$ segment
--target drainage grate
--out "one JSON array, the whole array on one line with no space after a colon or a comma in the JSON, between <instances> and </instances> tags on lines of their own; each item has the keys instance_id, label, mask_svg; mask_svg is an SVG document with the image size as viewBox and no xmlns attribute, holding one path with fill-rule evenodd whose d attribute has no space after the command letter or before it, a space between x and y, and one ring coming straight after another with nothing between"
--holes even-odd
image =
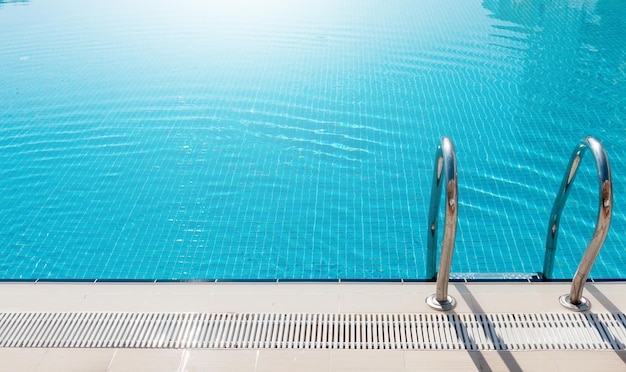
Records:
<instances>
[{"instance_id":1,"label":"drainage grate","mask_svg":"<svg viewBox=\"0 0 626 372\"><path fill-rule=\"evenodd\" d=\"M25 313L0 313L0 347L123 348L156 348L281 349L285 348L318 349L492 350L623 350L626 342L626 319L623 313L483 314L358 314L194 313L65 312L54 313L29 312Z\"/></svg>"}]
</instances>

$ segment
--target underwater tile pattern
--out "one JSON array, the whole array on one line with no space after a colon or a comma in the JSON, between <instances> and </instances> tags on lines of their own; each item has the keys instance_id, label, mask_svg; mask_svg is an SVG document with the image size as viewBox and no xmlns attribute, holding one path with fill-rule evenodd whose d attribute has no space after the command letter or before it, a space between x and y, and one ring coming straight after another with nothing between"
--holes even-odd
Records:
<instances>
[{"instance_id":1,"label":"underwater tile pattern","mask_svg":"<svg viewBox=\"0 0 626 372\"><path fill-rule=\"evenodd\" d=\"M616 199L611 231L591 275L596 278L624 278L626 220L618 198L624 187L626 131L626 11L615 1L582 2L558 0L545 2L483 1L306 1L294 3L282 0L211 2L110 2L81 6L69 0L0 2L0 195L0 279L166 279L187 280L240 279L424 279L427 223L435 150L441 136L449 136L456 146L459 186L459 223L452 271L463 273L535 273L542 270L548 216L572 149L583 136L593 135L603 143L611 161ZM561 279L572 276L594 227L597 211L597 183L592 156L585 157L563 216L554 274Z\"/></svg>"}]
</instances>

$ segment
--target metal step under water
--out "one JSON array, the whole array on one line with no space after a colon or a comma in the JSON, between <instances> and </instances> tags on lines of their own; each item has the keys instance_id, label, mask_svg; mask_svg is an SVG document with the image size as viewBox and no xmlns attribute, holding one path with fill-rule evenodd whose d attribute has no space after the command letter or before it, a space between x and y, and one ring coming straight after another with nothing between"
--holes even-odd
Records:
<instances>
[{"instance_id":1,"label":"metal step under water","mask_svg":"<svg viewBox=\"0 0 626 372\"><path fill-rule=\"evenodd\" d=\"M0 347L38 348L42 347L63 348L197 348L220 349L390 349L413 350L624 350L626 342L626 318L623 313L558 313L536 314L424 314L402 313L391 314L271 313L152 313L130 312L12 312L0 314Z\"/></svg>"}]
</instances>

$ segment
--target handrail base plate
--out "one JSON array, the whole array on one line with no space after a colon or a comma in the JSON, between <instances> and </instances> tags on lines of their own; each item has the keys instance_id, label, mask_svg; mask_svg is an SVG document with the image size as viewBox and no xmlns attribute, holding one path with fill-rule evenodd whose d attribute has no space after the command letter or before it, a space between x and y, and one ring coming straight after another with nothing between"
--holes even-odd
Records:
<instances>
[{"instance_id":1,"label":"handrail base plate","mask_svg":"<svg viewBox=\"0 0 626 372\"><path fill-rule=\"evenodd\" d=\"M559 297L559 301L561 305L570 310L578 312L588 311L591 307L591 302L584 297L581 297L580 303L578 304L574 304L570 302L570 296L571 295L567 294Z\"/></svg>"},{"instance_id":2,"label":"handrail base plate","mask_svg":"<svg viewBox=\"0 0 626 372\"><path fill-rule=\"evenodd\" d=\"M451 296L447 296L447 297L446 301L438 301L436 298L436 294L432 294L431 296L427 297L426 302L430 307L436 310L441 311L448 311L453 309L456 305L456 300Z\"/></svg>"}]
</instances>

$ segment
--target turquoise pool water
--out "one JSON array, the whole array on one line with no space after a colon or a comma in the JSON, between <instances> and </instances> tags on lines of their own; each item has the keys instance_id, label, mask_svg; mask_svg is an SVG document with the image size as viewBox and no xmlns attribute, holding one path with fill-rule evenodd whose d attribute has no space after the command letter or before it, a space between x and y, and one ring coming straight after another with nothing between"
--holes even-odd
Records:
<instances>
[{"instance_id":1,"label":"turquoise pool water","mask_svg":"<svg viewBox=\"0 0 626 372\"><path fill-rule=\"evenodd\" d=\"M361 1L117 1L34 0L21 2L0 2L0 278L8 279L360 279L424 279L427 216L434 152L441 136L450 136L457 150L459 188L459 224L452 272L537 272L542 270L547 220L572 148L582 137L592 134L603 143L612 163L615 200L611 230L590 277L626 279L626 220L622 201L626 184L626 7L624 1L497 1L493 0ZM592 156L586 156L563 216L554 272L556 277L571 278L595 225L598 188Z\"/></svg>"}]
</instances>

